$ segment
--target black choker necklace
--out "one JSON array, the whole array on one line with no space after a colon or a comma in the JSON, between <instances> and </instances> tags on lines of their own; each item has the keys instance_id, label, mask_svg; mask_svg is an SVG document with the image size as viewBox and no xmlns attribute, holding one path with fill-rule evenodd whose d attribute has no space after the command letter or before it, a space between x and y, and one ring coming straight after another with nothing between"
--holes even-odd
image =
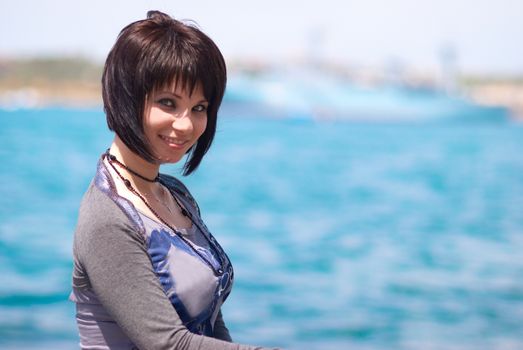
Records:
<instances>
[{"instance_id":1,"label":"black choker necklace","mask_svg":"<svg viewBox=\"0 0 523 350\"><path fill-rule=\"evenodd\" d=\"M153 183L159 181L159 175L158 175L153 179L148 178L138 173L127 166L118 160L115 155L110 154L109 148L106 152L106 156L107 156L109 161L117 163L120 166L125 169L132 174L136 176L145 181Z\"/></svg>"}]
</instances>

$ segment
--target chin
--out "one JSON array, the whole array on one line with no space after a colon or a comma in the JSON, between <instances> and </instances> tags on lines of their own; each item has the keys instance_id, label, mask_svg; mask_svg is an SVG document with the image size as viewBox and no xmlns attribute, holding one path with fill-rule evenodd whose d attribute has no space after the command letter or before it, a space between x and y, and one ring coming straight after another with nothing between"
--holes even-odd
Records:
<instances>
[{"instance_id":1,"label":"chin","mask_svg":"<svg viewBox=\"0 0 523 350\"><path fill-rule=\"evenodd\" d=\"M174 156L160 157L159 159L159 163L162 164L174 164L179 162L183 158L183 154L182 156Z\"/></svg>"}]
</instances>

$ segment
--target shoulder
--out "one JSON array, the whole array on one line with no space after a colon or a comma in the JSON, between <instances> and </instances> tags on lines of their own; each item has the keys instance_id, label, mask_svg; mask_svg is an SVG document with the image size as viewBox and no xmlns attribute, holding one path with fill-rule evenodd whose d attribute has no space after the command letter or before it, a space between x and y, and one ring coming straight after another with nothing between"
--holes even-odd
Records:
<instances>
[{"instance_id":1,"label":"shoulder","mask_svg":"<svg viewBox=\"0 0 523 350\"><path fill-rule=\"evenodd\" d=\"M182 181L175 177L170 175L165 174L161 174L159 175L160 181L161 183L170 189L178 192L184 194L188 194L190 195L188 188L184 185Z\"/></svg>"},{"instance_id":2,"label":"shoulder","mask_svg":"<svg viewBox=\"0 0 523 350\"><path fill-rule=\"evenodd\" d=\"M142 242L144 239L139 228L128 216L116 202L108 195L99 189L93 182L90 185L81 202L74 240L77 248L89 249L93 245L102 244L117 240L124 238Z\"/></svg>"},{"instance_id":3,"label":"shoulder","mask_svg":"<svg viewBox=\"0 0 523 350\"><path fill-rule=\"evenodd\" d=\"M80 207L78 224L88 223L90 227L94 226L98 227L102 226L111 225L117 223L130 223L130 222L125 214L117 204L105 193L92 183L91 183L82 200Z\"/></svg>"},{"instance_id":4,"label":"shoulder","mask_svg":"<svg viewBox=\"0 0 523 350\"><path fill-rule=\"evenodd\" d=\"M176 192L180 195L184 197L192 204L200 215L200 210L198 205L196 201L190 192L188 188L184 185L182 181L173 176L168 175L164 174L160 174L160 182L169 189Z\"/></svg>"}]
</instances>

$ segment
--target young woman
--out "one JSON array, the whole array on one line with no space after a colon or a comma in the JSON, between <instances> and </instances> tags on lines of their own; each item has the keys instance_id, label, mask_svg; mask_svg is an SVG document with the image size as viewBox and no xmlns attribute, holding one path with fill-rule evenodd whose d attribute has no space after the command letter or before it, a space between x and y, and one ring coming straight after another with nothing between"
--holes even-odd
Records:
<instances>
[{"instance_id":1,"label":"young woman","mask_svg":"<svg viewBox=\"0 0 523 350\"><path fill-rule=\"evenodd\" d=\"M159 173L160 164L179 162L185 155L184 175L190 174L197 168L212 142L215 133L217 114L226 86L226 69L222 55L212 40L195 27L178 21L158 11L150 11L145 20L134 22L123 29L108 56L104 69L102 81L104 108L109 129L115 132L114 141L99 160L96 174L82 201L74 242L73 300L76 304L81 347L87 349L260 349L232 343L220 310L232 287L233 269L227 256L202 221L198 206L186 187L177 178Z\"/></svg>"}]
</instances>

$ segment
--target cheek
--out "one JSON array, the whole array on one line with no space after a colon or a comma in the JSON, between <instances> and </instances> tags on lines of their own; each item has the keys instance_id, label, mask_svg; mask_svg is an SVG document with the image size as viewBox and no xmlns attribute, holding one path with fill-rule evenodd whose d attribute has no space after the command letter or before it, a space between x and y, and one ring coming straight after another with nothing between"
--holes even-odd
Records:
<instances>
[{"instance_id":1,"label":"cheek","mask_svg":"<svg viewBox=\"0 0 523 350\"><path fill-rule=\"evenodd\" d=\"M198 136L198 138L202 135L206 128L207 124L207 118L202 118L201 120L197 120L195 124L195 129Z\"/></svg>"}]
</instances>

